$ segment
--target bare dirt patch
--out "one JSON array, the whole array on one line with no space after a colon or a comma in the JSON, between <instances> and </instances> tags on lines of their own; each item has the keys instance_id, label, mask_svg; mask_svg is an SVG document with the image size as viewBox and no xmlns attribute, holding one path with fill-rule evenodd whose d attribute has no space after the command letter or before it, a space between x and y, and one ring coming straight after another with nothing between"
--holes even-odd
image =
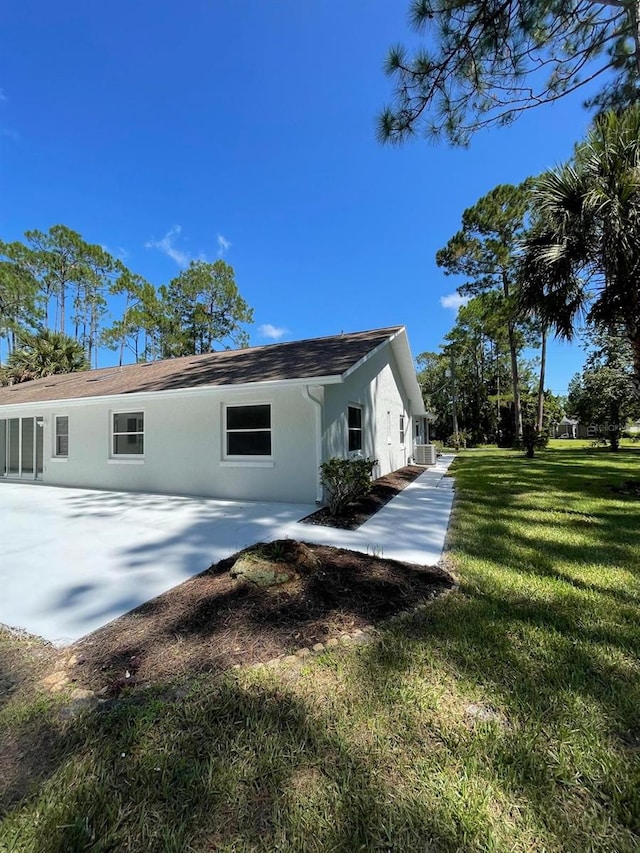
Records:
<instances>
[{"instance_id":1,"label":"bare dirt patch","mask_svg":"<svg viewBox=\"0 0 640 853\"><path fill-rule=\"evenodd\" d=\"M223 671L234 666L261 662L375 623L414 606L454 585L450 575L442 569L420 567L327 546L306 545L316 559L299 566L296 556L297 543L287 539L261 548L274 548L274 558L281 564L291 558L297 565L294 579L265 588L241 579L232 579L230 572L237 554L116 620L76 643L72 650L78 662L73 668L73 677L78 683L107 695L117 695L122 689L177 678L195 673Z\"/></svg>"},{"instance_id":2,"label":"bare dirt patch","mask_svg":"<svg viewBox=\"0 0 640 853\"><path fill-rule=\"evenodd\" d=\"M355 530L371 517L407 486L426 470L423 466L409 465L388 474L373 481L370 493L352 505L342 518L334 518L329 512L328 508L324 507L303 519L302 523L318 525L350 530Z\"/></svg>"}]
</instances>

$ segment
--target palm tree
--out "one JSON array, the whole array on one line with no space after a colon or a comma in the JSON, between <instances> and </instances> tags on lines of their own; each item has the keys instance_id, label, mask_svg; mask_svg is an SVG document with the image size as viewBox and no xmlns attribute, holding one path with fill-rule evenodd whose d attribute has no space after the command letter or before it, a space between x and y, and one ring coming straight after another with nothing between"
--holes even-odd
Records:
<instances>
[{"instance_id":1,"label":"palm tree","mask_svg":"<svg viewBox=\"0 0 640 853\"><path fill-rule=\"evenodd\" d=\"M537 180L532 191L535 222L525 242L521 268L521 303L523 307L541 312L548 319L558 335L571 339L578 317L583 311L590 322L605 329L621 323L632 349L636 388L640 394L640 104L622 112L610 112L597 117L584 143L578 146L571 162L547 173Z\"/></svg>"},{"instance_id":2,"label":"palm tree","mask_svg":"<svg viewBox=\"0 0 640 853\"><path fill-rule=\"evenodd\" d=\"M53 375L88 370L90 366L83 348L78 341L59 332L43 330L35 334L22 333L21 346L13 351L8 358L6 371L9 381L16 383Z\"/></svg>"}]
</instances>

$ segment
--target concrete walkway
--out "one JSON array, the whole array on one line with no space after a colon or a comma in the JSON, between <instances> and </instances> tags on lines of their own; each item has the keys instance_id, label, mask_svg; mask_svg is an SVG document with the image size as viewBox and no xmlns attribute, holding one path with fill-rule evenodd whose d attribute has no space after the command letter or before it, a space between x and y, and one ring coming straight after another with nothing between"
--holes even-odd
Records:
<instances>
[{"instance_id":1,"label":"concrete walkway","mask_svg":"<svg viewBox=\"0 0 640 853\"><path fill-rule=\"evenodd\" d=\"M298 523L290 525L287 529L287 535L292 538L314 543L335 546L421 565L434 565L441 559L453 501L453 479L446 474L454 458L453 454L443 454L438 460L436 465L428 469L366 522L355 532Z\"/></svg>"}]
</instances>

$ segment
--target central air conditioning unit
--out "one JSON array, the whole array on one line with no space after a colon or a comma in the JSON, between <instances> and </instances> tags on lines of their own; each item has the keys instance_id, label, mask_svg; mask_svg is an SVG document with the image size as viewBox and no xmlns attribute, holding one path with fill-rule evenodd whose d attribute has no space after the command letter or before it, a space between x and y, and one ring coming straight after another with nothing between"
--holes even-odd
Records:
<instances>
[{"instance_id":1,"label":"central air conditioning unit","mask_svg":"<svg viewBox=\"0 0 640 853\"><path fill-rule=\"evenodd\" d=\"M435 465L437 456L436 446L432 444L415 445L415 464L426 466Z\"/></svg>"}]
</instances>

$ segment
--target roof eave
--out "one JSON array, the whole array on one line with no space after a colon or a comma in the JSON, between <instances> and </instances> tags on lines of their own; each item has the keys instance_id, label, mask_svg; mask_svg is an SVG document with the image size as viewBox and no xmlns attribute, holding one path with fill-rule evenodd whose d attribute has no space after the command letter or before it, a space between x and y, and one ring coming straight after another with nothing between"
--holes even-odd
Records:
<instances>
[{"instance_id":1,"label":"roof eave","mask_svg":"<svg viewBox=\"0 0 640 853\"><path fill-rule=\"evenodd\" d=\"M342 375L345 380L386 346L391 346L396 359L407 395L411 402L412 414L417 415L422 415L426 413L421 390L417 379L412 355L405 326L401 326L381 343L371 350L363 357L355 363Z\"/></svg>"},{"instance_id":2,"label":"roof eave","mask_svg":"<svg viewBox=\"0 0 640 853\"><path fill-rule=\"evenodd\" d=\"M314 386L340 384L343 380L342 375L327 375L316 377L305 377L283 380L267 380L259 382L200 386L189 388L166 389L143 391L132 391L115 394L108 394L85 397L57 398L26 402L12 402L0 403L0 414L10 409L26 409L31 410L46 406L79 406L90 403L113 401L119 403L139 398L144 400L160 396L164 398L182 396L199 396L216 392L245 392L253 390L267 390L279 387Z\"/></svg>"},{"instance_id":3,"label":"roof eave","mask_svg":"<svg viewBox=\"0 0 640 853\"><path fill-rule=\"evenodd\" d=\"M413 415L426 415L426 410L421 389L417 379L414 360L405 327L402 327L399 333L392 338L390 342L400 371L402 376L404 385L412 404Z\"/></svg>"}]
</instances>

